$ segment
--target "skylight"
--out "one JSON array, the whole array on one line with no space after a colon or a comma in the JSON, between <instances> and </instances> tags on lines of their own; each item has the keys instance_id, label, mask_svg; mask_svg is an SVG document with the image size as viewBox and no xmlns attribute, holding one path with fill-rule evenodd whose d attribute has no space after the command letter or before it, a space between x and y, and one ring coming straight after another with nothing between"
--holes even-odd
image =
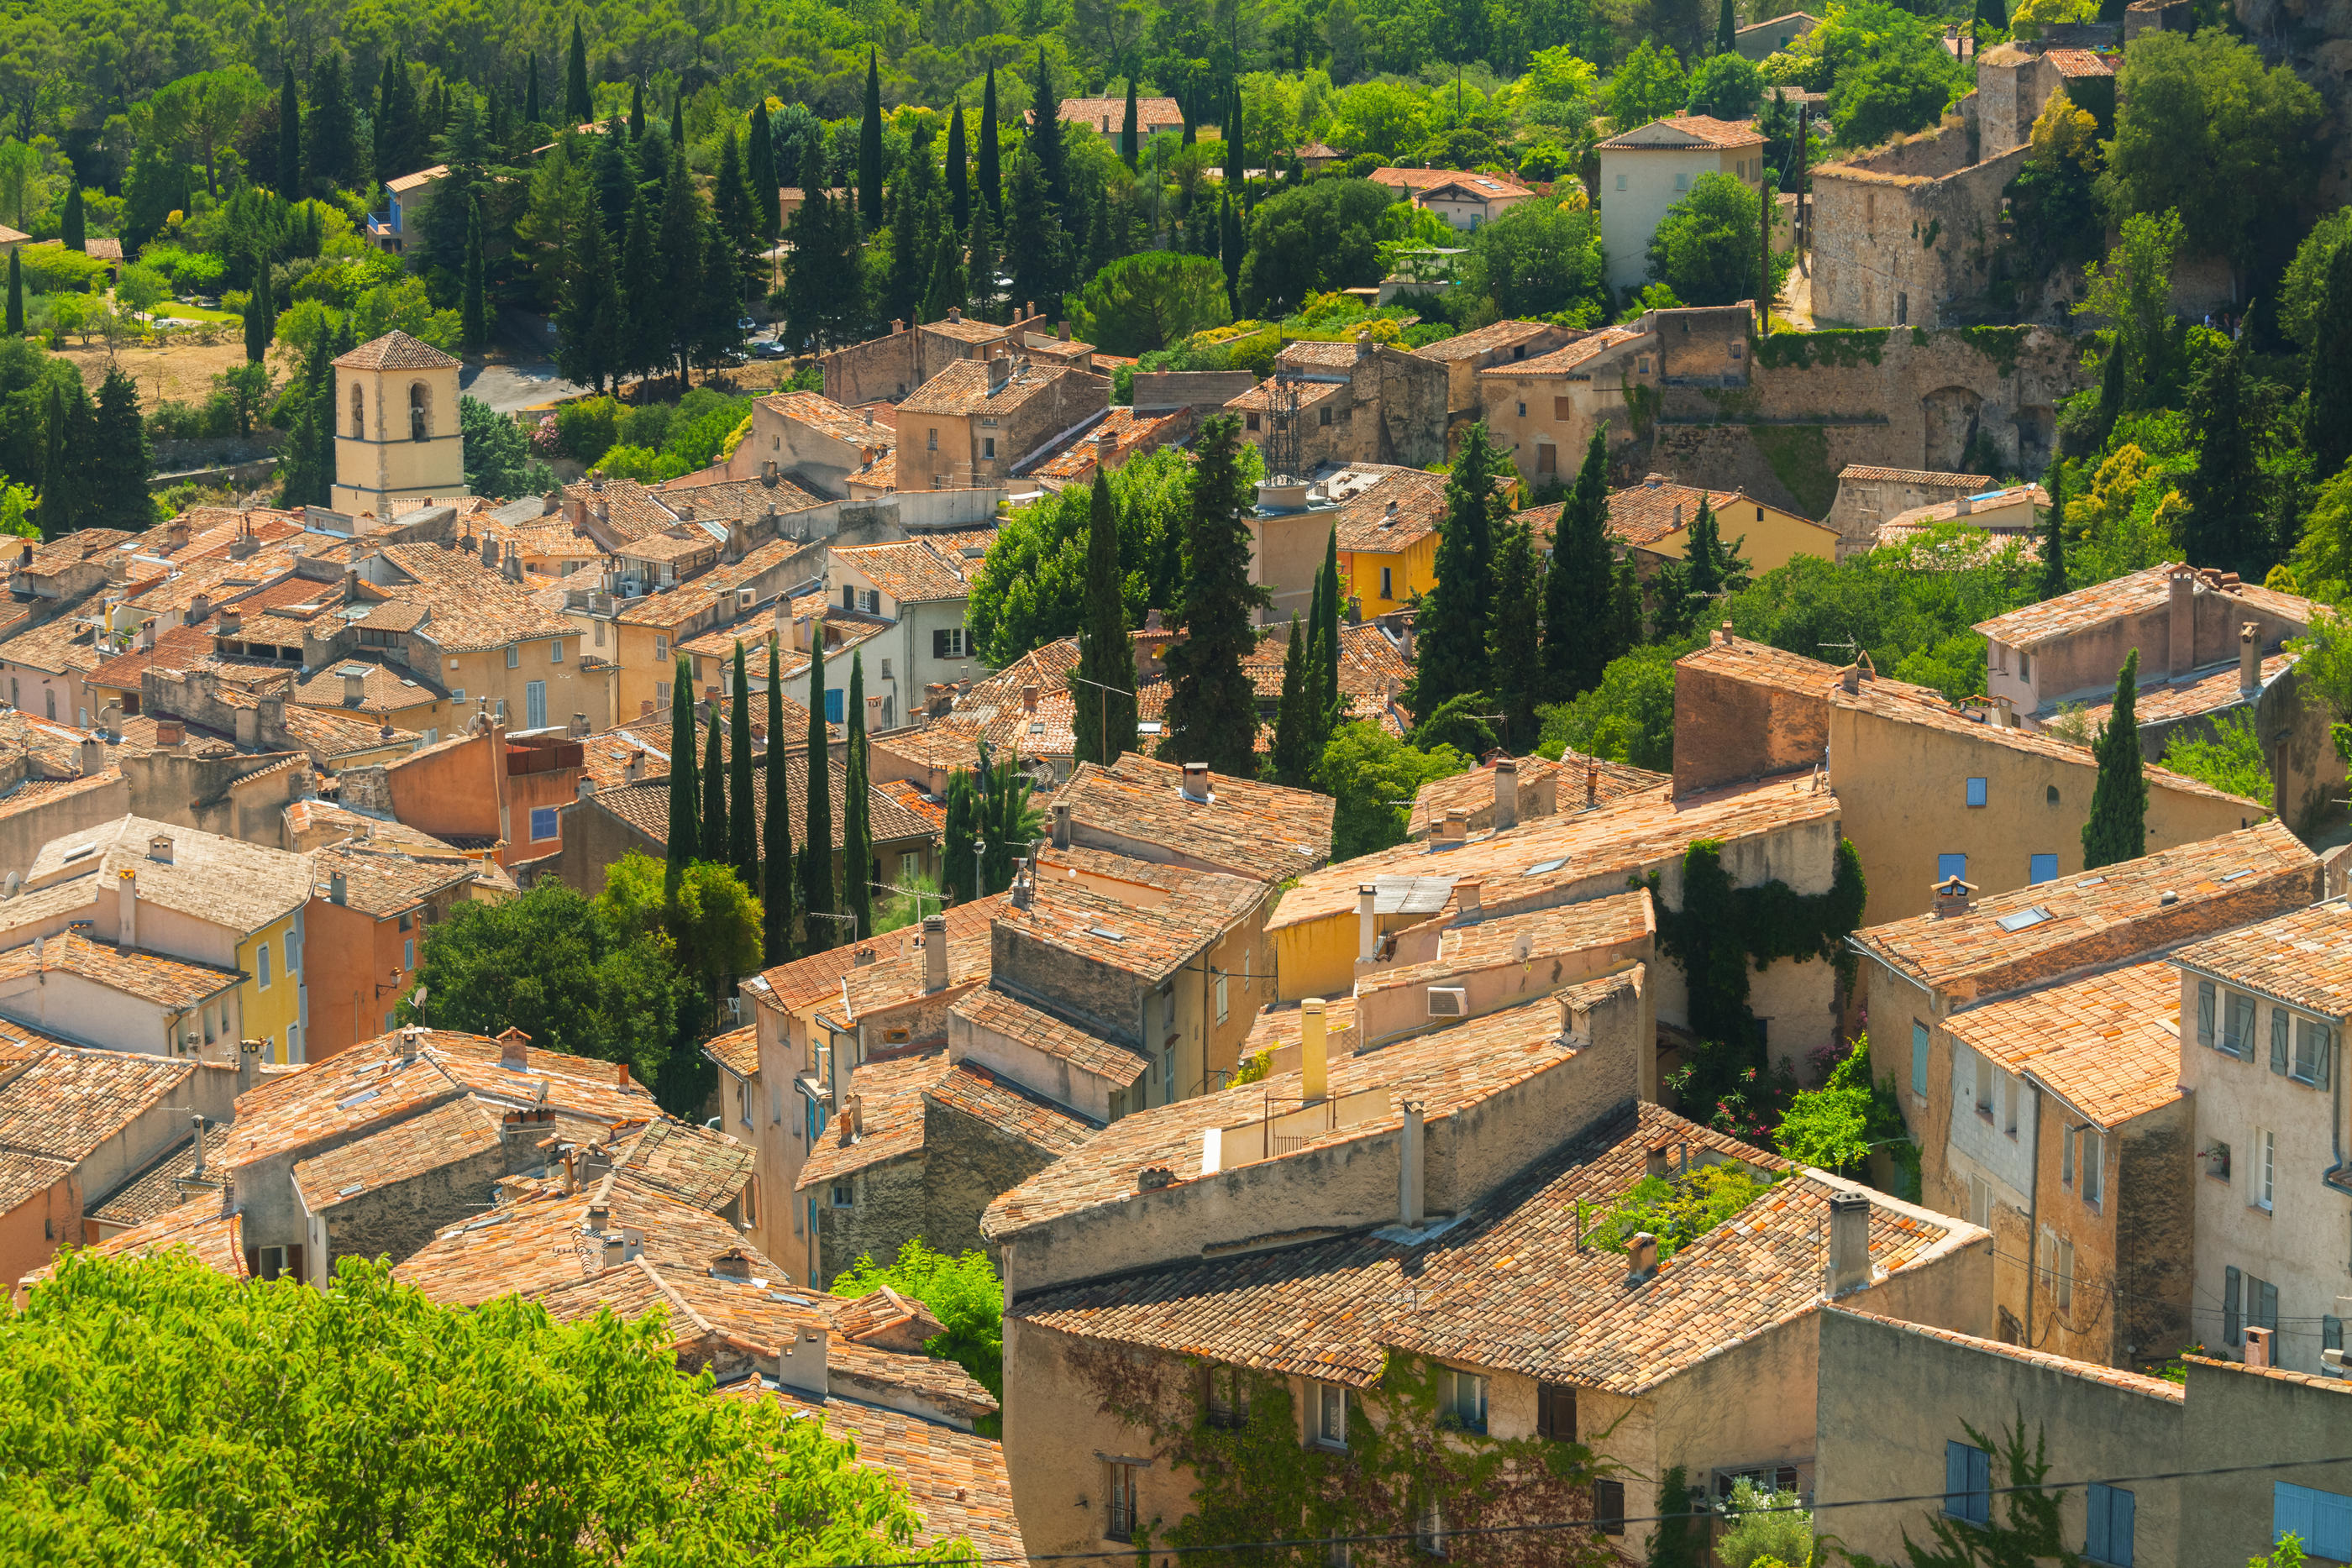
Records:
<instances>
[{"instance_id":1,"label":"skylight","mask_svg":"<svg viewBox=\"0 0 2352 1568\"><path fill-rule=\"evenodd\" d=\"M2034 906L1999 917L1995 923L2004 932L2016 933L2053 918L2047 907Z\"/></svg>"},{"instance_id":2,"label":"skylight","mask_svg":"<svg viewBox=\"0 0 2352 1568\"><path fill-rule=\"evenodd\" d=\"M1562 868L1569 862L1564 857L1538 862L1528 867L1521 874L1525 876L1546 874Z\"/></svg>"},{"instance_id":3,"label":"skylight","mask_svg":"<svg viewBox=\"0 0 2352 1568\"><path fill-rule=\"evenodd\" d=\"M1087 934L1114 942L1124 942L1124 935L1098 926L1090 926L1086 928Z\"/></svg>"},{"instance_id":4,"label":"skylight","mask_svg":"<svg viewBox=\"0 0 2352 1568\"><path fill-rule=\"evenodd\" d=\"M2100 877L2080 880L2073 885L2078 889L2084 889L2105 885L2107 878Z\"/></svg>"},{"instance_id":5,"label":"skylight","mask_svg":"<svg viewBox=\"0 0 2352 1568\"><path fill-rule=\"evenodd\" d=\"M2225 874L2219 879L2222 883L2233 882L2254 874L2252 868L2242 868Z\"/></svg>"},{"instance_id":6,"label":"skylight","mask_svg":"<svg viewBox=\"0 0 2352 1568\"><path fill-rule=\"evenodd\" d=\"M350 1109L367 1102L373 1101L378 1098L378 1092L373 1087L337 1102L338 1110Z\"/></svg>"}]
</instances>

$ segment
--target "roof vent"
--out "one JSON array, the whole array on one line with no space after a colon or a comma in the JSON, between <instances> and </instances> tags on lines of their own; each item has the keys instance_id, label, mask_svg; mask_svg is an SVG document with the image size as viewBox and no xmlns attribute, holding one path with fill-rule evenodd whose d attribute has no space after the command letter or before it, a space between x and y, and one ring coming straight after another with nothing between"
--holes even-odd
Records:
<instances>
[{"instance_id":1,"label":"roof vent","mask_svg":"<svg viewBox=\"0 0 2352 1568\"><path fill-rule=\"evenodd\" d=\"M2159 905L2166 906L2176 904L2179 901L2179 894L2174 890L2167 889L2160 892L2158 897Z\"/></svg>"},{"instance_id":2,"label":"roof vent","mask_svg":"<svg viewBox=\"0 0 2352 1568\"><path fill-rule=\"evenodd\" d=\"M173 841L171 836L158 834L151 838L149 848L149 857L152 862L163 864L173 864Z\"/></svg>"},{"instance_id":3,"label":"roof vent","mask_svg":"<svg viewBox=\"0 0 2352 1568\"><path fill-rule=\"evenodd\" d=\"M1140 1193L1160 1190L1174 1184L1173 1171L1163 1166L1144 1166L1137 1173L1137 1191Z\"/></svg>"}]
</instances>

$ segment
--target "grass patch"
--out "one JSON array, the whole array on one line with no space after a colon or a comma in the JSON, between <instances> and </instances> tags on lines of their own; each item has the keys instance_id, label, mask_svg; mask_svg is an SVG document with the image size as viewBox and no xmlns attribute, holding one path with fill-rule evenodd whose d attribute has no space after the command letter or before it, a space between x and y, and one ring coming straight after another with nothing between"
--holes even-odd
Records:
<instances>
[{"instance_id":1,"label":"grass patch","mask_svg":"<svg viewBox=\"0 0 2352 1568\"><path fill-rule=\"evenodd\" d=\"M1744 1210L1773 1185L1774 1174L1728 1161L1695 1166L1685 1176L1646 1176L1585 1231L1588 1241L1605 1249L1624 1253L1635 1233L1646 1232L1657 1238L1659 1261L1665 1261L1677 1250ZM1590 1218L1591 1210L1579 1203L1579 1220Z\"/></svg>"}]
</instances>

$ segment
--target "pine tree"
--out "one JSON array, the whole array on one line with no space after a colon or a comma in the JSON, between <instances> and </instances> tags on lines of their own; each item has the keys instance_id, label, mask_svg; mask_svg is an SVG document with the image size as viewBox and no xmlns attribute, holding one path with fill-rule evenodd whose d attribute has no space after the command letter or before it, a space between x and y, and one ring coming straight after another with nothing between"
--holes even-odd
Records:
<instances>
[{"instance_id":1,"label":"pine tree","mask_svg":"<svg viewBox=\"0 0 2352 1568\"><path fill-rule=\"evenodd\" d=\"M1042 43L1038 54L1036 78L1027 141L1033 145L1044 181L1045 196L1059 221L1066 218L1070 209L1071 193L1059 114L1060 94L1053 80L1050 67Z\"/></svg>"},{"instance_id":2,"label":"pine tree","mask_svg":"<svg viewBox=\"0 0 2352 1568\"><path fill-rule=\"evenodd\" d=\"M1184 635L1164 654L1171 683L1164 717L1167 736L1159 751L1162 761L1207 763L1213 771L1243 778L1255 777L1255 695L1242 662L1256 650L1254 612L1271 601L1266 589L1249 580L1254 498L1240 461L1240 427L1237 416L1219 414L1202 423L1196 440L1192 503L1185 518L1187 579L1177 622Z\"/></svg>"},{"instance_id":3,"label":"pine tree","mask_svg":"<svg viewBox=\"0 0 2352 1568\"><path fill-rule=\"evenodd\" d=\"M90 426L89 510L82 526L117 528L138 533L154 525L153 508L146 486L154 468L134 381L118 366L109 369L95 401L95 419Z\"/></svg>"},{"instance_id":4,"label":"pine tree","mask_svg":"<svg viewBox=\"0 0 2352 1568\"><path fill-rule=\"evenodd\" d=\"M724 865L730 853L732 835L727 785L728 764L721 737L722 705L715 689L709 697L704 757L700 779L702 792L702 821L699 834L699 859Z\"/></svg>"},{"instance_id":5,"label":"pine tree","mask_svg":"<svg viewBox=\"0 0 2352 1568\"><path fill-rule=\"evenodd\" d=\"M61 241L67 249L78 252L86 252L86 217L83 193L79 179L69 177L68 187L61 220Z\"/></svg>"},{"instance_id":6,"label":"pine tree","mask_svg":"<svg viewBox=\"0 0 2352 1568\"><path fill-rule=\"evenodd\" d=\"M13 246L9 252L8 276L5 323L5 336L12 340L21 339L26 331L24 295L21 265L17 249Z\"/></svg>"},{"instance_id":7,"label":"pine tree","mask_svg":"<svg viewBox=\"0 0 2352 1568\"><path fill-rule=\"evenodd\" d=\"M567 61L565 114L570 127L576 127L593 120L594 113L591 87L588 77L584 38L580 23L575 18Z\"/></svg>"},{"instance_id":8,"label":"pine tree","mask_svg":"<svg viewBox=\"0 0 2352 1568\"><path fill-rule=\"evenodd\" d=\"M1717 52L1727 53L1734 51L1737 46L1737 24L1733 0L1720 0L1716 43Z\"/></svg>"},{"instance_id":9,"label":"pine tree","mask_svg":"<svg viewBox=\"0 0 2352 1568\"><path fill-rule=\"evenodd\" d=\"M824 625L821 614L813 621L804 825L801 852L801 905L805 916L803 950L814 954L838 946L835 922L820 917L835 913L830 763L830 736L825 716Z\"/></svg>"},{"instance_id":10,"label":"pine tree","mask_svg":"<svg viewBox=\"0 0 2352 1568\"><path fill-rule=\"evenodd\" d=\"M1130 71L1128 81L1119 147L1120 155L1130 171L1138 170L1139 158L1139 133L1138 92L1134 74Z\"/></svg>"},{"instance_id":11,"label":"pine tree","mask_svg":"<svg viewBox=\"0 0 2352 1568\"><path fill-rule=\"evenodd\" d=\"M1240 318L1239 284L1245 252L1240 218L1232 191L1228 189L1220 193L1219 231L1221 260L1225 277L1229 308L1236 318Z\"/></svg>"},{"instance_id":12,"label":"pine tree","mask_svg":"<svg viewBox=\"0 0 2352 1568\"><path fill-rule=\"evenodd\" d=\"M861 214L869 228L883 225L883 133L877 53L869 47L869 64L859 136L857 199Z\"/></svg>"},{"instance_id":13,"label":"pine tree","mask_svg":"<svg viewBox=\"0 0 2352 1568\"><path fill-rule=\"evenodd\" d=\"M599 204L592 197L583 202L572 255L558 259L564 269L556 314L559 334L558 368L567 379L592 386L601 394L609 378L616 378L619 336L623 324L623 307L613 270Z\"/></svg>"},{"instance_id":14,"label":"pine tree","mask_svg":"<svg viewBox=\"0 0 2352 1568\"><path fill-rule=\"evenodd\" d=\"M1506 506L1499 490L1507 461L1495 450L1482 420L1468 425L1445 487L1445 504L1434 560L1435 583L1422 603L1416 628L1417 668L1413 710L1425 717L1456 696L1488 689L1487 640L1492 607L1494 528Z\"/></svg>"},{"instance_id":15,"label":"pine tree","mask_svg":"<svg viewBox=\"0 0 2352 1568\"><path fill-rule=\"evenodd\" d=\"M274 335L275 317L270 265L266 256L256 257L254 286L244 312L244 345L247 362L262 362Z\"/></svg>"},{"instance_id":16,"label":"pine tree","mask_svg":"<svg viewBox=\"0 0 2352 1568\"><path fill-rule=\"evenodd\" d=\"M773 246L781 232L780 182L777 177L772 136L764 97L756 102L751 113L745 159L745 179L756 216L757 231L762 251Z\"/></svg>"},{"instance_id":17,"label":"pine tree","mask_svg":"<svg viewBox=\"0 0 2352 1568\"><path fill-rule=\"evenodd\" d=\"M630 142L634 145L642 143L645 133L645 121L642 77L632 81L631 103L627 120Z\"/></svg>"},{"instance_id":18,"label":"pine tree","mask_svg":"<svg viewBox=\"0 0 2352 1568\"><path fill-rule=\"evenodd\" d=\"M1611 635L1608 609L1612 585L1612 558L1606 530L1607 510L1606 437L1596 428L1576 481L1554 527L1550 567L1546 575L1543 645L1546 698L1563 702L1596 686L1607 662Z\"/></svg>"},{"instance_id":19,"label":"pine tree","mask_svg":"<svg viewBox=\"0 0 2352 1568\"><path fill-rule=\"evenodd\" d=\"M1097 465L1090 494L1086 565L1084 637L1076 674L1080 682L1073 688L1075 760L1109 765L1136 747L1135 668L1124 599L1124 580L1120 570L1118 515L1107 474Z\"/></svg>"},{"instance_id":20,"label":"pine tree","mask_svg":"<svg viewBox=\"0 0 2352 1568\"><path fill-rule=\"evenodd\" d=\"M283 63L279 108L279 137L277 188L281 197L291 204L303 198L302 166L302 124L300 102L290 61Z\"/></svg>"},{"instance_id":21,"label":"pine tree","mask_svg":"<svg viewBox=\"0 0 2352 1568\"><path fill-rule=\"evenodd\" d=\"M1516 752L1529 749L1536 737L1535 707L1544 695L1544 669L1539 643L1544 591L1544 564L1535 550L1530 526L1513 520L1501 526L1495 554L1495 584L1488 634L1488 661L1496 708L1503 716L1505 744Z\"/></svg>"},{"instance_id":22,"label":"pine tree","mask_svg":"<svg viewBox=\"0 0 2352 1568\"><path fill-rule=\"evenodd\" d=\"M1003 193L1000 176L1000 140L995 78L992 64L987 72L977 154L979 195L994 222L1003 213Z\"/></svg>"},{"instance_id":23,"label":"pine tree","mask_svg":"<svg viewBox=\"0 0 2352 1568\"><path fill-rule=\"evenodd\" d=\"M960 236L970 232L971 204L970 164L964 111L959 103L951 103L949 112L949 129L944 161L945 182L952 232Z\"/></svg>"},{"instance_id":24,"label":"pine tree","mask_svg":"<svg viewBox=\"0 0 2352 1568\"><path fill-rule=\"evenodd\" d=\"M793 892L794 867L793 860L780 653L778 638L770 635L766 700L766 794L762 841L763 947L766 963L771 966L790 962L793 956Z\"/></svg>"},{"instance_id":25,"label":"pine tree","mask_svg":"<svg viewBox=\"0 0 2352 1568\"><path fill-rule=\"evenodd\" d=\"M859 938L873 934L872 894L876 870L872 851L862 652L854 651L846 704L846 745L843 809L844 871L846 912L853 917L852 936Z\"/></svg>"},{"instance_id":26,"label":"pine tree","mask_svg":"<svg viewBox=\"0 0 2352 1568\"><path fill-rule=\"evenodd\" d=\"M2262 502L2268 490L2258 453L2262 422L2252 405L2245 371L2246 345L2242 335L2208 358L2190 386L2186 412L2198 440L2196 462L2180 485L2188 508L2179 534L2189 564L2236 571L2247 581L2260 582L2275 558L2267 547Z\"/></svg>"},{"instance_id":27,"label":"pine tree","mask_svg":"<svg viewBox=\"0 0 2352 1568\"><path fill-rule=\"evenodd\" d=\"M1272 781L1294 788L1306 787L1319 756L1314 748L1316 724L1310 707L1314 699L1308 685L1307 645L1311 639L1311 630L1301 628L1295 610L1291 616L1270 761Z\"/></svg>"},{"instance_id":28,"label":"pine tree","mask_svg":"<svg viewBox=\"0 0 2352 1568\"><path fill-rule=\"evenodd\" d=\"M488 329L484 255L479 198L469 203L461 295L461 335L467 354L478 357L487 345Z\"/></svg>"},{"instance_id":29,"label":"pine tree","mask_svg":"<svg viewBox=\"0 0 2352 1568\"><path fill-rule=\"evenodd\" d=\"M2048 477L2049 509L2042 539L2040 598L2046 602L2068 591L2065 555L2065 473L2063 460L2053 460Z\"/></svg>"},{"instance_id":30,"label":"pine tree","mask_svg":"<svg viewBox=\"0 0 2352 1568\"><path fill-rule=\"evenodd\" d=\"M536 54L534 50L528 55L526 73L524 120L527 124L539 125L543 123L540 80Z\"/></svg>"},{"instance_id":31,"label":"pine tree","mask_svg":"<svg viewBox=\"0 0 2352 1568\"><path fill-rule=\"evenodd\" d=\"M2309 397L2305 435L2313 461L2312 474L2323 479L2336 476L2352 456L2352 244L2337 244L2329 260L2319 308L2315 316L2307 364Z\"/></svg>"},{"instance_id":32,"label":"pine tree","mask_svg":"<svg viewBox=\"0 0 2352 1568\"><path fill-rule=\"evenodd\" d=\"M693 677L691 659L682 654L677 659L671 691L670 788L668 796L666 881L668 893L675 897L685 867L701 858L701 802L695 760Z\"/></svg>"},{"instance_id":33,"label":"pine tree","mask_svg":"<svg viewBox=\"0 0 2352 1568\"><path fill-rule=\"evenodd\" d=\"M2126 657L2119 672L2109 717L2094 747L2097 770L2089 816L2081 831L2085 872L2145 855L2147 789L2136 720L2137 677L2140 655L2136 648Z\"/></svg>"}]
</instances>

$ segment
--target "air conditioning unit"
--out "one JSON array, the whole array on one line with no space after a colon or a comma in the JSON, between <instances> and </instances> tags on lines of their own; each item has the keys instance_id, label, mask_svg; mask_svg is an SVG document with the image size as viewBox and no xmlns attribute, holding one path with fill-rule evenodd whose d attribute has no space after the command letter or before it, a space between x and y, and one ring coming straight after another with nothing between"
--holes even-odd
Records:
<instances>
[{"instance_id":1,"label":"air conditioning unit","mask_svg":"<svg viewBox=\"0 0 2352 1568\"><path fill-rule=\"evenodd\" d=\"M1467 1015L1466 989L1459 987L1433 987L1428 989L1428 1012L1431 1017L1462 1018Z\"/></svg>"}]
</instances>

